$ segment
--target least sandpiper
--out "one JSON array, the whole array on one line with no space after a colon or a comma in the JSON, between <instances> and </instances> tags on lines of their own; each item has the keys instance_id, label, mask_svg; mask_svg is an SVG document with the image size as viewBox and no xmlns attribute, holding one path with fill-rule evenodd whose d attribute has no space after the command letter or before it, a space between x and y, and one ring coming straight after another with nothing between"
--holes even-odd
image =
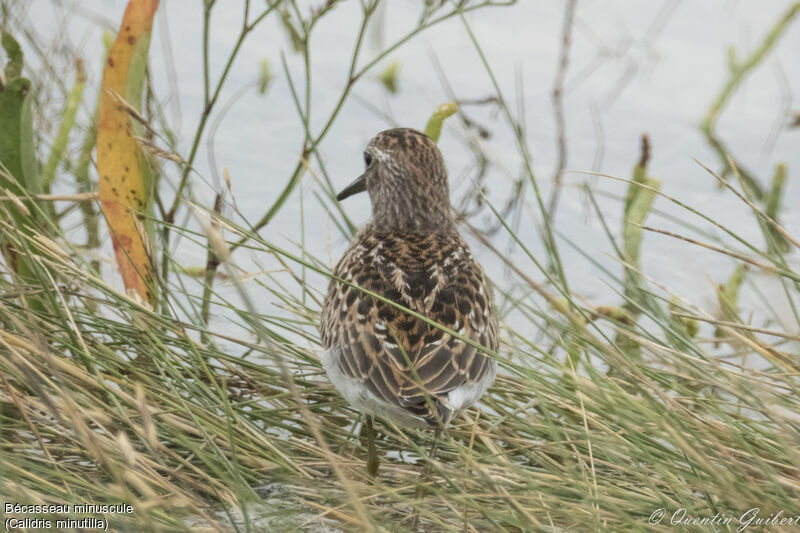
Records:
<instances>
[{"instance_id":1,"label":"least sandpiper","mask_svg":"<svg viewBox=\"0 0 800 533\"><path fill-rule=\"evenodd\" d=\"M446 168L439 148L427 135L412 129L391 129L374 136L364 152L366 171L337 196L338 201L367 190L372 204L372 217L357 234L334 270L335 279L331 281L323 307L321 333L325 350L320 359L331 381L350 404L365 414L368 443L368 472L375 476L379 463L374 442L373 416L382 417L400 425L436 428L435 448L439 432L458 411L475 403L492 383L496 373L496 362L476 348L432 325L357 288L357 286L403 306L494 352L498 346L498 329L489 282L458 231L452 214Z\"/></svg>"}]
</instances>

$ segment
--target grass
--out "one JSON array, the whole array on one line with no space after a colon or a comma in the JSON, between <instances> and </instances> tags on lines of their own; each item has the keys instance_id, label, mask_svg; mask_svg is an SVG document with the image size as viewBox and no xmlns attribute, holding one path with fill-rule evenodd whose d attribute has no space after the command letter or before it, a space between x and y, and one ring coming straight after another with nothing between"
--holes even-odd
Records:
<instances>
[{"instance_id":1,"label":"grass","mask_svg":"<svg viewBox=\"0 0 800 533\"><path fill-rule=\"evenodd\" d=\"M192 162L209 116L203 113L186 163L156 162L162 181L155 214L162 300L155 310L117 290L113 271L94 268L95 257L65 229L65 209L85 209L85 196L66 203L25 200L46 216L60 216L36 231L23 231L13 222L17 203L8 192L0 203L0 239L22 254L32 273L21 277L4 263L0 295L0 501L31 504L128 503L134 512L104 515L118 531L408 530L416 513L425 531L656 530L672 520L689 529L708 529L692 519L719 517L719 529L737 529L742 513L757 507L757 517L797 515L800 496L800 321L797 316L777 316L777 302L765 301L775 318L755 325L736 296L742 282L757 291L766 280L781 284L792 307L798 298L797 240L788 237L789 249L773 244L784 231L776 221L778 200L751 199L744 181L719 194L739 193L742 209L762 227L764 243L752 242L680 199L665 196L647 174L647 158L632 152L627 196L618 200L624 228L600 209L591 189L588 193L620 266L615 272L588 256L618 297L619 305L597 305L570 289L558 249L577 245L548 218L530 162L524 132L495 81L495 101L510 130L515 132L526 180L533 186L542 242L526 242L513 227L514 216L473 191L497 230L491 235L465 217L462 230L473 235L480 257L497 256L508 268L508 279L497 280L496 300L503 316L500 377L480 404L457 418L443 438L423 499L414 498L431 435L378 422L378 449L384 459L377 482L367 478L360 420L327 381L317 359L320 285L306 281L330 275L329 261L319 250L282 248L264 231L304 175L311 173L316 194L345 238L354 227L332 196L333 188L317 148L339 114L353 86L396 47L438 23L468 24L457 7L426 8L417 26L370 61L359 62L360 41L378 6L367 4L348 71L350 80L320 130L310 128L311 87L295 83L298 118L307 133L303 153L274 203L252 224L235 208L235 190L222 190L230 215L217 203L203 208L191 195ZM709 245L729 259L735 277L719 289L720 313L681 298L640 269L641 236L667 218L651 208L655 196L678 221L680 246ZM274 14L291 27L309 70L309 36L327 13L308 19L290 1ZM178 241L206 249L209 267L195 272L169 253ZM84 193L83 168L62 149L53 185L73 183ZM212 108L228 71L215 81L206 61L205 97ZM240 264L245 252L271 266L258 274ZM156 140L166 153L176 151L167 125ZM496 247L504 238L518 250L513 259ZM144 116L163 124L163 114L154 103ZM256 15L245 13L242 35L244 40ZM69 134L85 147L82 130ZM48 134L37 133L40 154ZM481 52L486 73L492 80L491 67ZM226 318L209 324L209 313ZM205 24L215 13L208 4Z\"/></svg>"}]
</instances>

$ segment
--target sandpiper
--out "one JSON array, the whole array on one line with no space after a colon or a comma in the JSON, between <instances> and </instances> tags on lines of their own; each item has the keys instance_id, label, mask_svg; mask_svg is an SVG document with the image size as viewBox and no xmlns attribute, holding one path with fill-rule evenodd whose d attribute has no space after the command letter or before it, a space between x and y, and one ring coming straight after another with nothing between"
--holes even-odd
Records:
<instances>
[{"instance_id":1,"label":"sandpiper","mask_svg":"<svg viewBox=\"0 0 800 533\"><path fill-rule=\"evenodd\" d=\"M320 359L331 381L350 404L365 414L368 443L368 472L376 476L379 464L374 442L373 416L382 417L400 425L436 428L433 454L440 431L458 411L475 403L495 380L496 362L476 347L360 289L367 290L427 318L494 352L498 347L498 329L490 285L459 232L452 215L446 168L439 148L427 135L413 129L399 128L381 132L371 140L364 153L366 171L337 196L337 201L366 190L372 203L372 217L357 234L334 270L335 279L331 282L323 305L321 331L324 351Z\"/></svg>"}]
</instances>

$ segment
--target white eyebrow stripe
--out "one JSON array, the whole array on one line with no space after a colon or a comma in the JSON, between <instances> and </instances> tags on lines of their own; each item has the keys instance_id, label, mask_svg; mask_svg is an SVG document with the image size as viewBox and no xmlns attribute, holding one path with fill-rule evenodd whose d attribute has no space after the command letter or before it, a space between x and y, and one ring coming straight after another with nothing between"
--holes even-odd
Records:
<instances>
[{"instance_id":1,"label":"white eyebrow stripe","mask_svg":"<svg viewBox=\"0 0 800 533\"><path fill-rule=\"evenodd\" d=\"M382 162L386 162L391 159L391 154L381 149L371 146L369 148L369 152L374 158L379 160Z\"/></svg>"}]
</instances>

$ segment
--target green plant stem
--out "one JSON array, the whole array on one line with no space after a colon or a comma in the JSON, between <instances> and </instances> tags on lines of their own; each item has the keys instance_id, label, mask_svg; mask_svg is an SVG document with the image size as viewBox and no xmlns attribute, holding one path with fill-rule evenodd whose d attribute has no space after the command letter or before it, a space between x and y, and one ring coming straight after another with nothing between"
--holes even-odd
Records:
<instances>
[{"instance_id":1,"label":"green plant stem","mask_svg":"<svg viewBox=\"0 0 800 533\"><path fill-rule=\"evenodd\" d=\"M523 138L521 129L516 124L512 116L493 71L479 43L465 17L460 13L461 19L492 83L500 105L513 132L529 179L533 187L538 207L541 214L545 230L545 245L564 292L569 292L569 287L552 230L552 221L548 211L545 206L532 167L530 155L527 144Z\"/></svg>"},{"instance_id":2,"label":"green plant stem","mask_svg":"<svg viewBox=\"0 0 800 533\"><path fill-rule=\"evenodd\" d=\"M169 246L170 238L169 224L173 222L178 208L182 201L184 189L188 182L189 176L193 170L193 165L207 121L224 85L234 61L244 41L250 32L273 10L281 3L277 0L271 4L259 15L252 22L248 22L250 1L246 0L242 29L224 67L223 71L216 85L213 95L209 98L209 85L210 69L208 58L210 16L215 0L210 0L205 4L204 15L203 43L204 65L204 86L205 102L192 144L189 156L185 161L184 168L171 205L164 217L166 223L162 230L162 245L166 250ZM161 279L166 284L169 272L168 261L162 261Z\"/></svg>"},{"instance_id":3,"label":"green plant stem","mask_svg":"<svg viewBox=\"0 0 800 533\"><path fill-rule=\"evenodd\" d=\"M711 105L700 126L709 143L720 158L727 172L733 170L728 159L729 153L716 131L717 120L737 88L742 82L765 58L800 11L800 2L794 2L771 28L759 46L753 50L745 61L738 63L731 53L729 63L731 72L729 78ZM760 200L764 198L765 192L758 180L737 163L736 166L740 175L750 188L756 198Z\"/></svg>"},{"instance_id":4,"label":"green plant stem","mask_svg":"<svg viewBox=\"0 0 800 533\"><path fill-rule=\"evenodd\" d=\"M305 142L301 157L294 169L289 180L274 203L267 211L253 226L253 230L257 231L268 224L283 205L297 184L306 167L308 156L313 153L331 128L356 82L373 67L395 50L423 31L455 16L478 9L493 6L504 6L512 4L513 0L509 2L495 2L489 1L462 8L457 8L450 12L426 22L395 42L358 70L357 65L363 40L369 20L378 4L378 0L364 6L364 15L355 46L348 73L348 80L327 121L311 143ZM247 236L232 245L232 250L237 249L247 241Z\"/></svg>"},{"instance_id":5,"label":"green plant stem","mask_svg":"<svg viewBox=\"0 0 800 533\"><path fill-rule=\"evenodd\" d=\"M63 113L61 122L46 164L42 172L42 184L44 193L49 193L56 171L58 164L60 163L69 138L69 134L75 123L75 118L83 96L83 92L86 81L86 75L81 61L77 61L77 68L76 81L71 90L67 98L67 102Z\"/></svg>"}]
</instances>

